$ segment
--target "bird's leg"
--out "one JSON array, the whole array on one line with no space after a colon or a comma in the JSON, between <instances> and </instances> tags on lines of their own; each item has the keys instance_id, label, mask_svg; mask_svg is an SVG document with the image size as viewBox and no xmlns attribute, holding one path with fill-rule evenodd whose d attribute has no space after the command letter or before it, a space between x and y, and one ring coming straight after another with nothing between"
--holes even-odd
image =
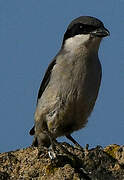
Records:
<instances>
[{"instance_id":1,"label":"bird's leg","mask_svg":"<svg viewBox=\"0 0 124 180\"><path fill-rule=\"evenodd\" d=\"M66 134L66 138L67 138L71 141L78 147L81 149L83 149L76 141L69 133L67 136Z\"/></svg>"},{"instance_id":2,"label":"bird's leg","mask_svg":"<svg viewBox=\"0 0 124 180\"><path fill-rule=\"evenodd\" d=\"M67 150L63 147L61 143L60 143L55 139L50 131L46 130L45 130L44 134L45 132L49 137L51 144L50 148L48 149L51 151L48 152L49 156L51 159L55 159L57 156L57 147L62 153L69 154Z\"/></svg>"},{"instance_id":3,"label":"bird's leg","mask_svg":"<svg viewBox=\"0 0 124 180\"><path fill-rule=\"evenodd\" d=\"M44 133L49 137L51 145L50 144L48 155L49 153L49 157L52 159L55 159L56 157L56 147L57 141L56 140L51 133L50 131L49 133L49 131L45 129Z\"/></svg>"}]
</instances>

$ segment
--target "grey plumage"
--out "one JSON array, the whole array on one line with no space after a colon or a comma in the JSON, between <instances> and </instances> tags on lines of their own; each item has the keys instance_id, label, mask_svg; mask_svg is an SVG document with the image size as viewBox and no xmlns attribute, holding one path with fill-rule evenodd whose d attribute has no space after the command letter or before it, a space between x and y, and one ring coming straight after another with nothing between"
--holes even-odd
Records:
<instances>
[{"instance_id":1,"label":"grey plumage","mask_svg":"<svg viewBox=\"0 0 124 180\"><path fill-rule=\"evenodd\" d=\"M63 40L62 46L60 51L49 65L42 82L40 88L38 95L37 104L35 115L35 125L30 132L31 135L34 135L33 145L44 146L48 147L51 143L51 139L55 139L61 136L65 136L69 137L71 133L82 128L86 125L89 116L93 110L100 86L102 70L101 69L101 65L98 56L98 51L101 39L109 34L108 30L104 28L104 26L102 22L95 18L87 16L81 16L71 22L66 31Z\"/></svg>"}]
</instances>

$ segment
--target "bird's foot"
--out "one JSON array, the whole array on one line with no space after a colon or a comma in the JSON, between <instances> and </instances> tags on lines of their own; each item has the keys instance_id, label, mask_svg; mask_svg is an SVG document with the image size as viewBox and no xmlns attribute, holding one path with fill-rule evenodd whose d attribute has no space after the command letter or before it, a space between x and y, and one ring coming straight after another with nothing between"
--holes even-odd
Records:
<instances>
[{"instance_id":1,"label":"bird's foot","mask_svg":"<svg viewBox=\"0 0 124 180\"><path fill-rule=\"evenodd\" d=\"M53 160L57 157L55 152L53 150L49 150L48 153L49 156L51 160Z\"/></svg>"},{"instance_id":2,"label":"bird's foot","mask_svg":"<svg viewBox=\"0 0 124 180\"><path fill-rule=\"evenodd\" d=\"M52 141L52 144L49 148L49 152L48 153L51 160L55 159L56 158L58 157L56 156L63 156L65 154L69 154L68 150L61 144L63 143L59 143L57 140L53 140L55 141Z\"/></svg>"},{"instance_id":3,"label":"bird's foot","mask_svg":"<svg viewBox=\"0 0 124 180\"><path fill-rule=\"evenodd\" d=\"M59 144L56 139L52 139L51 142L51 146L49 148L48 154L51 160L55 159L57 157L58 153L58 146Z\"/></svg>"}]
</instances>

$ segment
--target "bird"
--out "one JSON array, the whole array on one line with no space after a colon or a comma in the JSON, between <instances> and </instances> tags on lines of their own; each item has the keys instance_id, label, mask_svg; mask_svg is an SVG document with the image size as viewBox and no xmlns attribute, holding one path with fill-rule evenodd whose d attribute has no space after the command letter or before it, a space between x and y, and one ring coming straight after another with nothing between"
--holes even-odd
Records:
<instances>
[{"instance_id":1,"label":"bird","mask_svg":"<svg viewBox=\"0 0 124 180\"><path fill-rule=\"evenodd\" d=\"M91 16L81 16L71 21L65 32L60 50L50 63L46 71L40 86L37 99L36 109L34 117L35 122L33 127L30 131L30 135L34 135L34 139L32 144L35 146L41 147L43 146L48 148L55 142L58 137L65 136L70 140L77 146L80 146L77 141L73 138L71 134L76 131L85 127L88 121L88 118L93 110L98 94L101 82L102 72L101 64L99 60L98 54L101 41L104 37L109 36L110 34L109 30L105 28L103 22L96 18Z\"/></svg>"}]
</instances>

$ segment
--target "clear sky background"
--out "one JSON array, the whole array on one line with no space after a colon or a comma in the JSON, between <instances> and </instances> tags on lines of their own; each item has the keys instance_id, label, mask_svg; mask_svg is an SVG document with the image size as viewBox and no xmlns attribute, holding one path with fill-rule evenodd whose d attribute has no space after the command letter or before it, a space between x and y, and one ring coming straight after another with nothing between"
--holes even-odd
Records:
<instances>
[{"instance_id":1,"label":"clear sky background","mask_svg":"<svg viewBox=\"0 0 124 180\"><path fill-rule=\"evenodd\" d=\"M73 137L83 146L88 143L92 147L99 145L105 146L109 144L124 144L124 0L111 0L107 1L93 0L64 0L60 1L56 0L0 0L0 152L8 151L29 146L32 142L32 138L28 133L33 124L34 120L33 118L35 110L37 95L40 84L46 69L49 63L59 50L61 46L63 35L68 25L72 19L82 15L88 15L97 17L104 22L106 28L110 29L111 36L103 40L100 47L99 56L101 61L103 72L102 82L99 94L95 108L86 127L78 132L73 133ZM60 141L68 141L64 138L59 138Z\"/></svg>"}]
</instances>

